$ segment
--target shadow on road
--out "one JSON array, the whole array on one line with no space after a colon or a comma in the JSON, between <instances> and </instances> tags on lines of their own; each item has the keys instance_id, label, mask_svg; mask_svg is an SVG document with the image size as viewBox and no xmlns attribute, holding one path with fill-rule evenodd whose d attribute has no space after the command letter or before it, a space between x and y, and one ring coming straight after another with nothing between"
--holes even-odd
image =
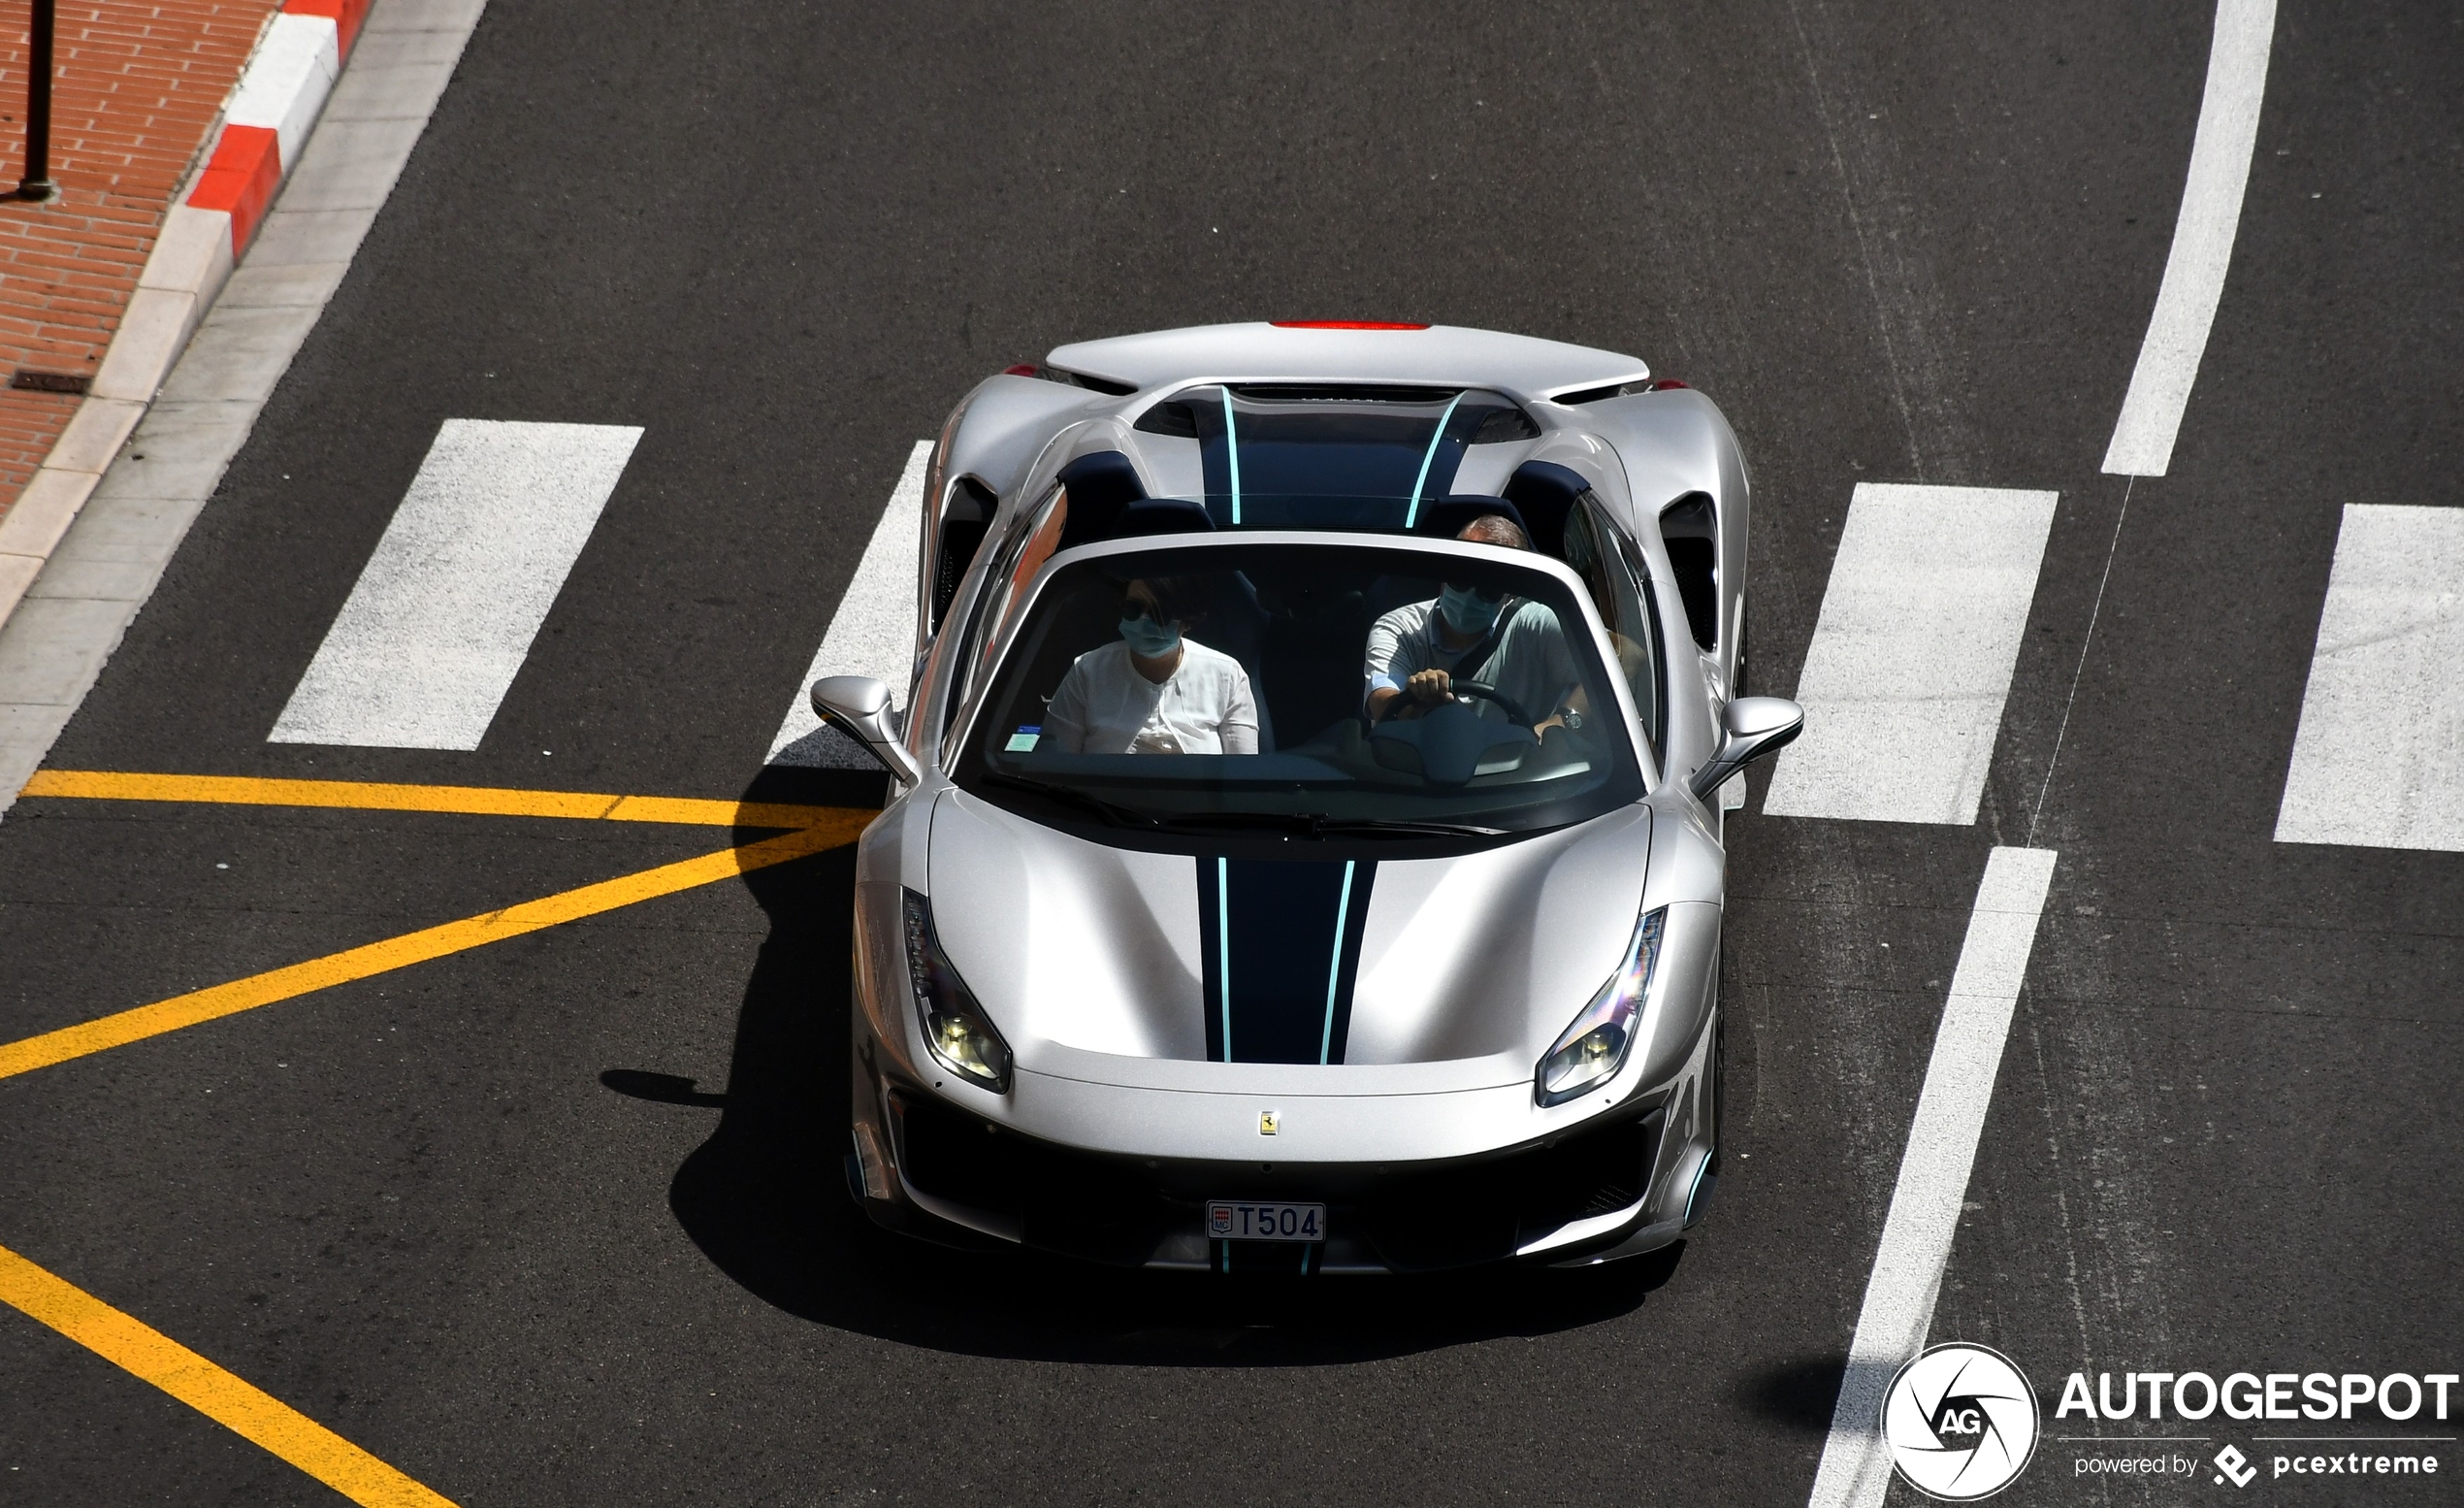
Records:
<instances>
[{"instance_id":1,"label":"shadow on road","mask_svg":"<svg viewBox=\"0 0 2464 1508\"><path fill-rule=\"evenodd\" d=\"M719 1268L764 1301L816 1323L920 1346L978 1355L1154 1365L1279 1365L1376 1359L1506 1335L1541 1335L1629 1314L1672 1274L1683 1245L1649 1258L1570 1272L1513 1270L1390 1280L1232 1279L1091 1267L1023 1253L987 1256L955 1252L878 1230L848 1198L840 1164L848 1143L848 993L854 853L851 847L744 876L771 923L746 988L725 1097L693 1094L691 1082L635 1070L612 1070L608 1087L639 1098L725 1104L717 1130L674 1174L669 1203L682 1228ZM773 788L774 770L747 798L879 804L880 781L854 775L805 775L793 793Z\"/></svg>"},{"instance_id":2,"label":"shadow on road","mask_svg":"<svg viewBox=\"0 0 2464 1508\"><path fill-rule=\"evenodd\" d=\"M693 1079L675 1075L628 1069L610 1068L600 1075L601 1085L628 1097L653 1102L693 1107L721 1108L727 1103L726 1096L699 1091Z\"/></svg>"},{"instance_id":3,"label":"shadow on road","mask_svg":"<svg viewBox=\"0 0 2464 1508\"><path fill-rule=\"evenodd\" d=\"M1845 1371L1845 1357L1833 1355L1773 1366L1746 1380L1737 1399L1752 1414L1777 1425L1805 1433L1828 1433Z\"/></svg>"}]
</instances>

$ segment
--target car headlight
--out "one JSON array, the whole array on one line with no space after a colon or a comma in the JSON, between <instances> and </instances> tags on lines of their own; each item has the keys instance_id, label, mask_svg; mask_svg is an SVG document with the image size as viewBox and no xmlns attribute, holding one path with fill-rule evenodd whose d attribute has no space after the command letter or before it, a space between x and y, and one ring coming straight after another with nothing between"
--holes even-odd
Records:
<instances>
[{"instance_id":1,"label":"car headlight","mask_svg":"<svg viewBox=\"0 0 2464 1508\"><path fill-rule=\"evenodd\" d=\"M1536 1077L1536 1098L1540 1106L1558 1105L1607 1081L1620 1069L1630 1048L1655 968L1666 919L1666 906L1648 912L1639 919L1620 967L1540 1061Z\"/></svg>"},{"instance_id":2,"label":"car headlight","mask_svg":"<svg viewBox=\"0 0 2464 1508\"><path fill-rule=\"evenodd\" d=\"M937 943L927 898L910 890L902 891L904 930L910 982L926 1044L933 1057L956 1075L1004 1094L1010 1085L1012 1054Z\"/></svg>"}]
</instances>

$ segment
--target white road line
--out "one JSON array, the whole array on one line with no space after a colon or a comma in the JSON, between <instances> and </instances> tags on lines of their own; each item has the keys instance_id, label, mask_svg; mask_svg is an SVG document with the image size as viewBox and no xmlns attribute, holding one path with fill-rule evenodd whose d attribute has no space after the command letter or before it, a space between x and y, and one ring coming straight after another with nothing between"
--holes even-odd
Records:
<instances>
[{"instance_id":1,"label":"white road line","mask_svg":"<svg viewBox=\"0 0 2464 1508\"><path fill-rule=\"evenodd\" d=\"M2165 474L2229 268L2261 109L2272 39L2275 0L2219 0L2203 100L2170 254L2155 308L2102 470L2109 474L2159 476Z\"/></svg>"},{"instance_id":2,"label":"white road line","mask_svg":"<svg viewBox=\"0 0 2464 1508\"><path fill-rule=\"evenodd\" d=\"M1974 823L2059 494L2045 491L1860 483L1854 494L1796 696L1807 712L1804 735L1782 754L1764 800L1766 814L1963 825Z\"/></svg>"},{"instance_id":3,"label":"white road line","mask_svg":"<svg viewBox=\"0 0 2464 1508\"><path fill-rule=\"evenodd\" d=\"M2464 852L2464 508L2346 505L2275 835L2278 841Z\"/></svg>"},{"instance_id":4,"label":"white road line","mask_svg":"<svg viewBox=\"0 0 2464 1508\"><path fill-rule=\"evenodd\" d=\"M814 768L874 768L848 740L826 729L808 704L811 683L828 674L861 674L879 677L892 689L893 700L903 705L914 673L918 579L924 480L933 443L920 440L915 445L834 615L772 741L765 764Z\"/></svg>"},{"instance_id":5,"label":"white road line","mask_svg":"<svg viewBox=\"0 0 2464 1508\"><path fill-rule=\"evenodd\" d=\"M1882 1396L1895 1371L1925 1345L2000 1061L2057 859L2052 849L1995 847L1988 860L1914 1116L1809 1503L1815 1508L1873 1508L1882 1502L1892 1470L1878 1432Z\"/></svg>"},{"instance_id":6,"label":"white road line","mask_svg":"<svg viewBox=\"0 0 2464 1508\"><path fill-rule=\"evenodd\" d=\"M401 505L269 738L272 742L476 750L643 432L638 427L447 419Z\"/></svg>"}]
</instances>

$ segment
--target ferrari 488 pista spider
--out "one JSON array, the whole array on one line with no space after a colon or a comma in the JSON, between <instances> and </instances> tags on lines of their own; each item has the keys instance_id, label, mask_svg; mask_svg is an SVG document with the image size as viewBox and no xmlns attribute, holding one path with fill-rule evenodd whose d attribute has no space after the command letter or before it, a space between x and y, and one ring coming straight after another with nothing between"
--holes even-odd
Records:
<instances>
[{"instance_id":1,"label":"ferrari 488 pista spider","mask_svg":"<svg viewBox=\"0 0 2464 1508\"><path fill-rule=\"evenodd\" d=\"M1591 1262L1662 1248L1702 1214L1720 1169L1723 791L1801 725L1794 704L1743 695L1748 480L1731 429L1706 398L1612 352L1472 329L1347 324L1212 326L1073 344L979 385L947 422L926 478L916 670L902 709L881 680L836 675L812 688L816 708L889 767L893 799L859 845L855 927L852 1192L880 1224L956 1244L1017 1244L1119 1265L1313 1273L1420 1271L1492 1262Z\"/></svg>"}]
</instances>

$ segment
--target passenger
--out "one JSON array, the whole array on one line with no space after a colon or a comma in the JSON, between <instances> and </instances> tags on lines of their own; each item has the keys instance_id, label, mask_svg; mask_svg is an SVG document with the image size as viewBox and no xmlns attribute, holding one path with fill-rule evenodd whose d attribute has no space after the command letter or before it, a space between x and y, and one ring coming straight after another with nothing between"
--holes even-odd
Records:
<instances>
[{"instance_id":1,"label":"passenger","mask_svg":"<svg viewBox=\"0 0 2464 1508\"><path fill-rule=\"evenodd\" d=\"M1054 748L1074 753L1255 754L1258 750L1258 717L1248 674L1238 660L1185 637L1185 630L1203 615L1187 583L1170 577L1127 582L1121 607L1120 638L1076 658L1046 709L1045 734Z\"/></svg>"},{"instance_id":2,"label":"passenger","mask_svg":"<svg viewBox=\"0 0 2464 1508\"><path fill-rule=\"evenodd\" d=\"M1366 647L1367 708L1372 722L1418 716L1451 698L1455 677L1491 686L1535 720L1535 733L1565 725L1560 711L1572 703L1578 715L1583 709L1579 675L1555 613L1541 604L1484 594L1477 589L1446 583L1439 599L1408 605L1381 615L1371 629ZM1517 549L1531 548L1523 530L1503 514L1480 514L1455 536L1459 540ZM1475 704L1487 715L1503 715L1503 710L1486 702ZM1489 646L1475 665L1466 661L1482 644Z\"/></svg>"}]
</instances>

